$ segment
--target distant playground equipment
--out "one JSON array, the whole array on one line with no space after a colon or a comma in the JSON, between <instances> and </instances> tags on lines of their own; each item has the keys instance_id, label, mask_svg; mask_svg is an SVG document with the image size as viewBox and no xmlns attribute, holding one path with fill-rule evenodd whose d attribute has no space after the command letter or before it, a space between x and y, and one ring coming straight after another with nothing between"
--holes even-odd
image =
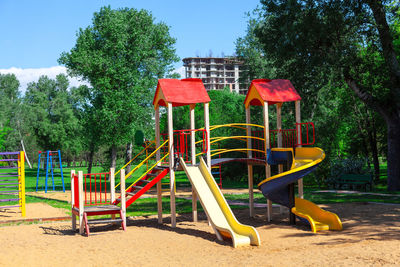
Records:
<instances>
[{"instance_id":1,"label":"distant playground equipment","mask_svg":"<svg viewBox=\"0 0 400 267\"><path fill-rule=\"evenodd\" d=\"M0 202L4 203L8 203L8 205L0 206L0 209L16 208L17 206L21 211L22 218L26 216L25 199L25 156L23 150L18 152L0 152L1 159L0 160Z\"/></svg>"},{"instance_id":2,"label":"distant playground equipment","mask_svg":"<svg viewBox=\"0 0 400 267\"><path fill-rule=\"evenodd\" d=\"M126 231L126 217L125 194L121 194L120 198L121 202L120 206L115 205L115 201L116 197L115 192L115 180L114 169L110 169L110 172L106 173L83 174L80 170L77 175L73 169L71 172L71 195L72 225L73 230L76 231L76 217L78 217L79 229L79 233L89 236L90 232L89 225L96 224L121 223L121 227ZM120 170L120 184L121 192L125 192L125 170ZM88 220L88 216L97 216L99 215L111 215L111 218ZM116 220L115 215L119 214L120 218Z\"/></svg>"},{"instance_id":3,"label":"distant playground equipment","mask_svg":"<svg viewBox=\"0 0 400 267\"><path fill-rule=\"evenodd\" d=\"M47 194L49 183L49 175L51 175L51 183L50 185L55 192L56 187L65 192L65 187L63 173L62 165L61 154L60 150L52 151L49 150L45 151L39 151L38 156L38 164L36 184L36 193L41 186ZM40 167L43 166L43 168ZM42 180L42 182L39 181Z\"/></svg>"},{"instance_id":4,"label":"distant playground equipment","mask_svg":"<svg viewBox=\"0 0 400 267\"><path fill-rule=\"evenodd\" d=\"M230 237L234 247L245 245L260 245L260 239L255 228L238 223L212 175L212 167L231 162L242 162L248 165L249 203L250 216L254 217L253 176L253 165L265 165L266 179L259 184L260 189L268 200L268 210L267 217L270 222L272 215L272 201L288 207L291 223L295 225L296 217L307 220L314 232L321 230L340 230L342 226L339 218L334 214L321 210L314 204L303 199L303 186L301 178L315 169L325 156L320 148L302 148L303 145L312 145L315 141L315 128L311 122L302 123L300 119L300 97L289 80L253 80L245 100L246 114L246 123L236 123L209 127L209 97L201 79L159 79L153 102L155 110L155 142L145 142L145 148L131 160L146 152L146 158L124 176L131 184L125 188L121 183L115 186L116 191L126 192L110 204L129 206L156 184L157 195L158 222L162 224L162 179L169 175L169 189L171 216L171 226L176 228L175 172L179 170L185 171L192 186L192 203L193 221L197 221L197 200L199 199L205 211L209 222L219 240ZM173 130L173 107L190 105L190 129ZM295 101L296 119L295 129L282 129L281 114L282 103ZM245 130L246 134L237 136L211 137L210 132L222 127L232 127ZM222 148L218 146L211 150L211 145L227 139L243 140L246 144L246 148ZM263 106L264 125L251 124L250 106ZM197 104L204 104L204 127L196 129L194 111ZM277 130L269 130L268 106L277 104ZM168 133L160 134L160 106L166 107L167 111ZM239 158L235 157L221 158L221 154L239 151L247 156ZM272 177L270 165L278 165L278 174ZM294 197L294 184L298 181L298 198ZM146 170L143 174L138 170L146 165ZM200 159L200 164L195 163L199 156L205 157ZM131 161L115 174L122 172ZM312 136L308 133L312 130Z\"/></svg>"}]
</instances>

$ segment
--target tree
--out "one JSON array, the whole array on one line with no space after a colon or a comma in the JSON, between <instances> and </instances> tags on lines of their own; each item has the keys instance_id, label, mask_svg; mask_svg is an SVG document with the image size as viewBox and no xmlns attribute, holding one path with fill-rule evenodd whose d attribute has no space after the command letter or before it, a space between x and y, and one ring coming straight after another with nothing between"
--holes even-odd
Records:
<instances>
[{"instance_id":1,"label":"tree","mask_svg":"<svg viewBox=\"0 0 400 267\"><path fill-rule=\"evenodd\" d=\"M2 136L4 147L1 149L10 150L8 151L18 150L19 146L17 140L19 141L16 131L17 125L17 120L19 116L19 112L18 111L20 103L19 91L18 90L19 86L19 82L14 74L0 74L0 128L2 128Z\"/></svg>"},{"instance_id":2,"label":"tree","mask_svg":"<svg viewBox=\"0 0 400 267\"><path fill-rule=\"evenodd\" d=\"M67 90L69 85L68 79L65 75L61 74L56 76L55 80L50 79L46 76L41 76L37 82L33 82L28 85L24 101L26 108L30 115L27 119L27 122L31 128L37 142L41 149L48 150L59 150L68 151L77 154L82 148L80 140L81 132L81 128L75 115L72 105L72 99L69 91Z\"/></svg>"},{"instance_id":3,"label":"tree","mask_svg":"<svg viewBox=\"0 0 400 267\"><path fill-rule=\"evenodd\" d=\"M277 69L278 75L283 73L289 74L292 81L297 88L303 88L306 96L316 101L321 85L329 85L333 88L345 85L353 91L355 95L369 107L380 114L386 124L387 134L388 190L400 190L400 166L397 162L400 155L400 88L399 49L395 47L394 37L398 38L398 34L391 29L390 17L384 4L386 1L373 0L355 1L311 1L289 0L274 1L270 0L262 0L262 20L256 30L256 34L263 46L264 51ZM370 61L366 62L365 52L375 54L380 60L376 63L380 66L371 67ZM366 79L367 75L372 79Z\"/></svg>"},{"instance_id":4,"label":"tree","mask_svg":"<svg viewBox=\"0 0 400 267\"><path fill-rule=\"evenodd\" d=\"M144 10L128 9L128 8L113 10L109 7L104 7L95 13L91 25L84 29L79 29L75 46L71 51L62 53L59 62L67 67L70 75L82 77L92 85L89 93L95 125L91 126L91 131L96 131L99 136L99 143L111 145L111 164L114 168L116 164L116 146L131 143L136 130L145 128L152 124L152 99L153 91L157 84L157 80L172 70L172 63L178 60L174 50L175 39L170 36L168 26L163 23L154 23L154 19L150 12Z\"/></svg>"},{"instance_id":5,"label":"tree","mask_svg":"<svg viewBox=\"0 0 400 267\"><path fill-rule=\"evenodd\" d=\"M260 21L257 15L260 10L255 10L253 16L249 12L247 15L249 18L247 27L247 31L246 36L238 38L235 43L236 49L236 53L239 59L243 60L243 68L239 79L241 84L243 84L243 87L249 87L250 83L253 79L266 78L273 79L276 75L274 71L274 67L268 59L263 50L263 48L259 40L255 34L255 31L259 25Z\"/></svg>"}]
</instances>

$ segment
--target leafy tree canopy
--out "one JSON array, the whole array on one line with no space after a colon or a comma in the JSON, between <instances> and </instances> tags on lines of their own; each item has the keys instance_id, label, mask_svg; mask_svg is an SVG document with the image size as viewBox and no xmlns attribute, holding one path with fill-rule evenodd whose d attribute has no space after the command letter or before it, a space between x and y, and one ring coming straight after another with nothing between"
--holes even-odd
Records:
<instances>
[{"instance_id":1,"label":"leafy tree canopy","mask_svg":"<svg viewBox=\"0 0 400 267\"><path fill-rule=\"evenodd\" d=\"M78 31L75 47L69 52L63 52L58 62L67 66L70 75L80 76L89 81L92 86L86 94L90 103L93 107L92 114L93 121L92 126L92 131L97 131L100 135L102 143L111 145L125 144L132 141L135 130L144 128L151 123L152 111L151 105L152 93L157 83L157 79L162 77L172 70L172 63L178 61L174 46L176 40L170 36L168 26L163 23L155 23L152 14L145 10L127 9L129 8L114 10L109 7L104 7L98 12L94 13L92 25Z\"/></svg>"},{"instance_id":2,"label":"leafy tree canopy","mask_svg":"<svg viewBox=\"0 0 400 267\"><path fill-rule=\"evenodd\" d=\"M28 84L27 91L24 100L26 107L30 114L27 121L36 137L37 142L42 149L47 150L71 150L77 152L81 149L79 139L81 128L79 127L78 120L73 111L71 96L70 91L67 90L69 85L68 79L65 75L61 74L56 76L55 80L50 79L46 76L40 77L38 81Z\"/></svg>"},{"instance_id":3,"label":"leafy tree canopy","mask_svg":"<svg viewBox=\"0 0 400 267\"><path fill-rule=\"evenodd\" d=\"M332 1L268 0L261 0L260 20L254 32L261 44L264 53L274 67L277 75L291 80L298 89L306 103L311 103L315 105L306 105L305 114L313 114L316 109L316 105L321 99L321 91L326 88L333 90L344 86L351 89L353 93L370 108L378 112L385 121L387 126L388 162L388 186L390 190L400 190L400 167L396 162L400 152L400 142L398 138L400 131L400 76L398 40L398 11L391 1L368 0L360 1L346 1L336 0ZM342 95L349 98L349 93Z\"/></svg>"}]
</instances>

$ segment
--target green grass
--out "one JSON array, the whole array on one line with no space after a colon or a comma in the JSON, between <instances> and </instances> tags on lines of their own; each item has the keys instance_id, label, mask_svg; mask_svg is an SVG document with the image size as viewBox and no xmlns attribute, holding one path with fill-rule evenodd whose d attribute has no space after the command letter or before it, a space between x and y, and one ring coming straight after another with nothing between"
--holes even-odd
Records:
<instances>
[{"instance_id":1,"label":"green grass","mask_svg":"<svg viewBox=\"0 0 400 267\"><path fill-rule=\"evenodd\" d=\"M400 194L394 194L397 196L385 196L369 194L352 193L350 194L342 193L320 192L315 192L320 190L316 187L308 188L304 188L304 198L313 202L317 204L345 203L352 203L356 202L361 203L369 202L388 203L400 204ZM248 202L249 196L248 194L232 194L228 195L224 195L227 200L237 201ZM260 193L254 193L254 201L257 203L266 203L265 197ZM383 192L388 194L388 192Z\"/></svg>"},{"instance_id":2,"label":"green grass","mask_svg":"<svg viewBox=\"0 0 400 267\"><path fill-rule=\"evenodd\" d=\"M392 203L396 203L400 204L400 192L394 193L399 196L378 196L366 194L362 194L320 193L314 192L321 189L315 186L307 186L304 188L305 194L304 198L309 200L318 204L331 203L371 202ZM157 214L157 198L140 198L127 209L127 216L144 216ZM70 204L66 201L48 199L43 197L26 196L26 203L44 203L56 208L61 208L66 210L69 215L71 214L70 209ZM32 192L36 191L36 181L37 169L27 169L25 173L26 175L26 192ZM193 210L191 200L176 198L176 209L177 213L189 213ZM178 191L184 188L190 188L190 183L183 171L176 173L176 185ZM242 188L247 188L247 178L242 181L230 181L223 179L223 188L235 189ZM66 190L70 190L70 180L69 176L71 169L78 171L82 171L86 173L87 167L74 167L72 168L63 168L65 186ZM226 200L238 201L248 203L248 194L225 194ZM394 194L386 191L386 177L382 176L380 181L375 187L373 192ZM143 174L146 168L144 165L127 181L127 186ZM163 197L162 203L163 207L163 213L170 214L169 197ZM260 193L255 190L254 198L256 203L266 203L265 197ZM103 167L94 167L92 172L104 172ZM231 208L236 209L243 209L247 207L233 205ZM42 170L42 176L39 184L43 187L44 176ZM381 165L382 175L386 170L386 166ZM52 192L51 181L49 178L50 185L48 190ZM201 205L198 206L199 211L203 211ZM62 190L59 182L57 189ZM168 183L169 179L163 179L164 182ZM255 184L254 189L258 188ZM44 189L40 188L41 192ZM167 184L165 188L169 187ZM116 179L119 180L117 175Z\"/></svg>"}]
</instances>

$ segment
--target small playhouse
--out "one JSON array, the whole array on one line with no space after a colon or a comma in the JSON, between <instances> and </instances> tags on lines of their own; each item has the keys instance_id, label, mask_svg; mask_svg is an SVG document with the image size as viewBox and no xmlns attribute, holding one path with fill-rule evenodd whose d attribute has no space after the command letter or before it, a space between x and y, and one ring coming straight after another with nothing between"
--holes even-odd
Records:
<instances>
[{"instance_id":1,"label":"small playhouse","mask_svg":"<svg viewBox=\"0 0 400 267\"><path fill-rule=\"evenodd\" d=\"M267 164L267 150L271 148L270 140L269 106L276 106L277 121L276 122L277 142L276 147L281 148L283 147L283 136L284 132L282 128L282 121L281 116L283 103L288 102L295 102L295 115L296 129L294 129L297 133L301 133L301 125L300 102L301 98L292 84L289 80L285 80L279 79L275 80L263 79L257 79L252 81L247 93L244 104L245 105L246 113L247 135L251 137L252 130L251 121L250 106L262 106L263 110L264 125L264 142L263 146L265 153L265 164L266 178L271 177L271 172L270 165ZM253 169L252 165L248 165L249 192L250 216L254 216L253 189ZM252 143L250 137L247 142L248 150L248 158L252 158ZM268 199L268 220L271 221L272 209L272 202ZM301 178L299 181L299 196L303 197L303 186ZM301 135L297 134L296 146L301 146ZM283 172L283 166L279 164L279 172Z\"/></svg>"},{"instance_id":2,"label":"small playhouse","mask_svg":"<svg viewBox=\"0 0 400 267\"><path fill-rule=\"evenodd\" d=\"M175 79L159 79L153 102L155 113L155 125L156 147L159 148L161 139L160 128L160 106L166 107L168 118L168 140L176 140L176 135L178 135L178 139L185 134L190 134L190 146L191 164L196 164L196 157L195 134L200 131L205 133L205 148L207 166L211 166L210 144L209 105L210 99L204 86L201 80L192 78L179 80ZM180 151L175 148L175 142L169 142L168 147L168 151L170 152L168 165L170 178L170 190L171 222L172 227L176 227L175 187L174 189L175 179L175 174L174 167L176 163L175 153L179 154ZM190 129L174 131L173 124L173 108L178 106L190 106ZM195 120L195 115L194 111L197 104L204 104L204 120L205 124L203 129L196 129ZM161 182L157 183L158 207L158 214L159 222L162 223L162 197ZM194 222L197 220L197 197L195 191L192 191L193 215ZM156 161L160 163L161 157L161 151L157 150ZM171 156L171 151L175 152Z\"/></svg>"}]
</instances>

